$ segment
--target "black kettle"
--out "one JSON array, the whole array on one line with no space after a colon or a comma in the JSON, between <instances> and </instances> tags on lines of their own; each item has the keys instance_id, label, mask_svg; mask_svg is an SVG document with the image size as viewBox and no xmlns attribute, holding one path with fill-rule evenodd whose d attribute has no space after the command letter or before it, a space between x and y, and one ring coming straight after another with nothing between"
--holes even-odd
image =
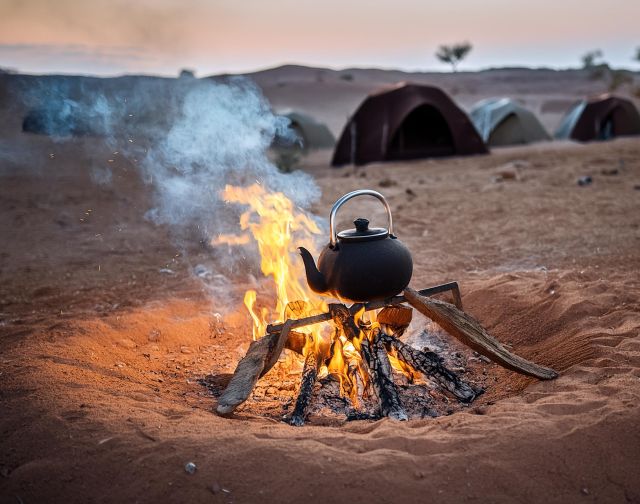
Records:
<instances>
[{"instance_id":1,"label":"black kettle","mask_svg":"<svg viewBox=\"0 0 640 504\"><path fill-rule=\"evenodd\" d=\"M354 302L366 302L386 299L402 292L409 283L412 275L413 265L411 254L404 244L393 235L393 227L391 211L388 203L382 194L372 190L356 190L345 195L336 201L330 212L330 242L320 253L317 267L309 251L303 247L298 247L304 263L308 285L315 292ZM335 216L340 207L349 200L355 197L365 195L373 196L382 202L386 209L388 220L388 228L369 228L369 221L363 217L354 220L355 228L335 233Z\"/></svg>"}]
</instances>

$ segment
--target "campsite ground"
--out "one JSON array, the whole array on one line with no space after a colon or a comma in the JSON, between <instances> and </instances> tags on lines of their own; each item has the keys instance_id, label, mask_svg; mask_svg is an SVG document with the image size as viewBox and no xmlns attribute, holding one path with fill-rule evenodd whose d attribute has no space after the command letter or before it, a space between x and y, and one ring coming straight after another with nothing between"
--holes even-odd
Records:
<instances>
[{"instance_id":1,"label":"campsite ground","mask_svg":"<svg viewBox=\"0 0 640 504\"><path fill-rule=\"evenodd\" d=\"M461 285L465 309L517 353L558 370L561 376L553 382L536 382L490 364L485 368L491 383L485 395L463 413L402 423L387 420L326 425L317 417L301 430L242 411L232 421L212 414L213 399L196 380L209 373L231 372L250 341L249 319L238 304L252 278L227 272L213 287L192 273L195 265L209 261L210 251L196 242L177 250L168 231L144 218L152 196L126 160L115 160L111 184L98 186L85 168L91 157L109 153L91 137L57 144L44 137L18 135L10 141L30 156L4 163L0 183L0 435L0 502L372 502L639 502L640 399L640 140L630 138L595 144L550 143L496 150L487 156L382 164L336 170L327 167L328 152L316 153L304 163L323 191L311 210L324 217L337 197L347 191L365 186L384 191L395 213L396 232L414 253L416 288L456 279ZM321 111L324 98L312 85L306 102ZM379 218L375 204L353 202L356 209ZM184 472L188 460L198 464L194 476ZM594 183L583 187L576 180L590 174ZM333 106L332 124L338 124L338 106ZM32 161L40 170L26 169Z\"/></svg>"}]
</instances>

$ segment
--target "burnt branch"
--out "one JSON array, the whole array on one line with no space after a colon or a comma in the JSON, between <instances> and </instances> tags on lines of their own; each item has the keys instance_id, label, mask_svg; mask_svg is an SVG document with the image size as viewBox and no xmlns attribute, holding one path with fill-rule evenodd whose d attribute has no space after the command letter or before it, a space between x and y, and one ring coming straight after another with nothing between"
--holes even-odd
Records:
<instances>
[{"instance_id":1,"label":"burnt branch","mask_svg":"<svg viewBox=\"0 0 640 504\"><path fill-rule=\"evenodd\" d=\"M313 392L314 385L316 381L318 372L318 357L315 349L309 349L306 356L302 376L301 384L293 413L289 421L292 426L303 426L306 418L308 408Z\"/></svg>"},{"instance_id":2,"label":"burnt branch","mask_svg":"<svg viewBox=\"0 0 640 504\"><path fill-rule=\"evenodd\" d=\"M556 378L558 374L552 369L538 365L508 351L500 342L490 335L486 331L474 318L463 312L451 304L438 300L429 298L412 289L408 288L404 290L404 296L407 302L424 315L438 324L447 332L474 350L506 368L522 374L545 380Z\"/></svg>"},{"instance_id":3,"label":"burnt branch","mask_svg":"<svg viewBox=\"0 0 640 504\"><path fill-rule=\"evenodd\" d=\"M365 338L360 342L361 354L367 366L375 390L380 402L380 410L382 416L387 416L393 419L403 421L409 419L401 403L396 386L394 382L391 367L384 344L381 338L382 332L380 329L375 329L372 342Z\"/></svg>"},{"instance_id":4,"label":"burnt branch","mask_svg":"<svg viewBox=\"0 0 640 504\"><path fill-rule=\"evenodd\" d=\"M456 374L449 370L443 365L442 360L438 355L432 352L425 352L415 349L392 336L382 333L380 337L388 351L395 351L397 357L408 365L431 378L457 398L461 402L468 403L472 402L483 391L476 391L469 385L460 379Z\"/></svg>"},{"instance_id":5,"label":"burnt branch","mask_svg":"<svg viewBox=\"0 0 640 504\"><path fill-rule=\"evenodd\" d=\"M344 335L351 341L358 338L360 331L356 324L351 310L342 304L335 303L329 305L329 312L336 326L343 331Z\"/></svg>"}]
</instances>

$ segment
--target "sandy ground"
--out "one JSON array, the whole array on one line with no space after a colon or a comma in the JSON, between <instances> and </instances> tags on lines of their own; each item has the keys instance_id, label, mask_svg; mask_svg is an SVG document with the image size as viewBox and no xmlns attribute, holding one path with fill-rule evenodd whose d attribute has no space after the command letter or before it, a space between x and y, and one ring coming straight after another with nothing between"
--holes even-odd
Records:
<instances>
[{"instance_id":1,"label":"sandy ground","mask_svg":"<svg viewBox=\"0 0 640 504\"><path fill-rule=\"evenodd\" d=\"M258 394L231 420L214 415L215 398L197 381L210 374L231 373L250 341L249 319L239 303L252 278L241 273L203 283L193 272L196 265L210 260L212 251L196 242L184 249L175 246L169 231L143 218L151 204L149 192L125 159L115 159L112 184L98 186L83 167L105 147L90 138L56 145L44 137L29 137L23 147L43 168L34 172L3 165L0 193L0 502L352 502L640 502L640 276L640 139L623 139L601 144L550 143L497 150L486 156L330 169L327 152L316 153L305 162L324 193L312 211L326 217L334 200L348 190L369 186L387 195L394 213L396 233L413 251L415 269L412 286L419 288L454 279L461 284L465 309L515 352L561 372L557 381L539 382L492 365L484 365L486 393L471 406L451 415L399 423L388 420L325 423L315 416L305 428L290 427L271 415L260 415ZM375 222L383 218L375 203L353 202L353 213L370 215ZM198 467L194 475L186 474L184 464L192 460ZM582 188L575 181L589 174L594 183Z\"/></svg>"}]
</instances>

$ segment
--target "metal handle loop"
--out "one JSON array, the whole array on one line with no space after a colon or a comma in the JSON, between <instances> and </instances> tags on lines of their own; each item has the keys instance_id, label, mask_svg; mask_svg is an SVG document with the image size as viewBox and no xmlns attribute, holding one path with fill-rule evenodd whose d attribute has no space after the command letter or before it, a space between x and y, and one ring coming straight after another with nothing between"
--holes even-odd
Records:
<instances>
[{"instance_id":1,"label":"metal handle loop","mask_svg":"<svg viewBox=\"0 0 640 504\"><path fill-rule=\"evenodd\" d=\"M337 242L337 234L335 228L335 219L338 209L349 200L358 196L369 195L374 197L381 201L385 207L388 219L388 230L390 235L393 235L393 225L390 207L383 195L376 191L368 189L362 189L353 191L344 195L336 201L331 210L330 215L330 244L333 248Z\"/></svg>"}]
</instances>

